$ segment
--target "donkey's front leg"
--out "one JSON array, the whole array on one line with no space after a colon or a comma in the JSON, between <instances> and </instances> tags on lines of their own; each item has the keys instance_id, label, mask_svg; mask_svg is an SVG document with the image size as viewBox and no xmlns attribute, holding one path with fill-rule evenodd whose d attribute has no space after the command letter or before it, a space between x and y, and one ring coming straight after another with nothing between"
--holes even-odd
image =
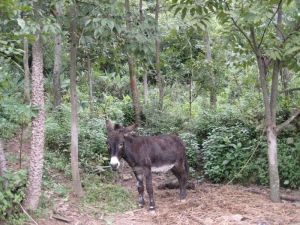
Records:
<instances>
[{"instance_id":1,"label":"donkey's front leg","mask_svg":"<svg viewBox=\"0 0 300 225\"><path fill-rule=\"evenodd\" d=\"M144 172L140 171L135 170L134 173L136 177L137 181L137 187L139 195L139 199L138 201L139 207L143 207L145 203L144 198L144 190L143 177L143 173Z\"/></svg>"},{"instance_id":2,"label":"donkey's front leg","mask_svg":"<svg viewBox=\"0 0 300 225\"><path fill-rule=\"evenodd\" d=\"M145 170L146 186L147 192L149 196L149 202L150 200L149 206L149 210L155 210L155 205L153 193L152 178L151 170L152 169L148 168L146 169Z\"/></svg>"}]
</instances>

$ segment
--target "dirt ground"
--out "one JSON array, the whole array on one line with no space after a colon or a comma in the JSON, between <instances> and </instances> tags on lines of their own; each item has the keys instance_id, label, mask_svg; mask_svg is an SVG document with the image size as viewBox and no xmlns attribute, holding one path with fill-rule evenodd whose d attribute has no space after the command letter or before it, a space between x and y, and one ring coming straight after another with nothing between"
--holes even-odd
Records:
<instances>
[{"instance_id":1,"label":"dirt ground","mask_svg":"<svg viewBox=\"0 0 300 225\"><path fill-rule=\"evenodd\" d=\"M245 187L237 185L217 185L209 183L195 184L195 190L189 190L187 199L184 203L178 200L178 189L158 189L158 185L165 182L165 175L159 175L155 175L153 180L156 204L157 208L155 213L149 212L147 202L145 208L135 210L113 215L107 215L100 218L96 219L86 213L82 213L76 205L76 201L70 202L65 202L57 201L54 207L56 211L63 211L63 216L71 220L68 224L81 225L102 225L106 224L123 225L155 225L159 224L164 225L178 224L183 225L250 225L300 225L300 202L281 201L283 202L275 204L269 200L266 188L259 187L255 186L251 187ZM120 179L120 183L132 192L137 198L137 192L135 189L135 180L132 178L125 181ZM42 225L62 225L67 223L65 223L53 218L47 218L37 221ZM289 195L295 195L300 193L289 191ZM131 173L127 172L126 177L132 177ZM288 190L282 190L284 193Z\"/></svg>"},{"instance_id":2,"label":"dirt ground","mask_svg":"<svg viewBox=\"0 0 300 225\"><path fill-rule=\"evenodd\" d=\"M145 208L112 215L102 215L99 219L89 214L88 210L82 210L75 198L63 199L53 199L53 207L49 217L37 220L38 225L64 225L68 224L75 225L103 225L107 224L120 225L155 225L159 224L164 225L178 224L183 225L251 225L300 225L300 202L283 201L275 204L269 200L267 188L259 187L255 186L251 187L245 187L238 185L219 185L208 183L195 183L195 190L188 190L188 196L186 202L179 202L178 189L158 189L159 185L165 182L166 176L162 174L153 174L154 194L157 208L155 213L151 213L147 210L148 206L148 198L147 193L145 196L146 204ZM135 186L136 182L129 168L125 167L124 171L120 173L120 184L133 192L137 199L138 194ZM300 192L285 190L283 188L282 193L300 196ZM10 148L16 152L17 142L12 142ZM63 219L69 220L64 222L58 218L54 219L55 215L61 215ZM126 180L121 178L126 176ZM28 222L27 224L36 224Z\"/></svg>"}]
</instances>

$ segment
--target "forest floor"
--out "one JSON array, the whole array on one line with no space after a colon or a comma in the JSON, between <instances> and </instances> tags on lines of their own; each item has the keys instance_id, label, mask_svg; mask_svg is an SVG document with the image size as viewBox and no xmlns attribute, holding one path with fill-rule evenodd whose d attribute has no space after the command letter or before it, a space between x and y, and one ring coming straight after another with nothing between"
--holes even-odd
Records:
<instances>
[{"instance_id":1,"label":"forest floor","mask_svg":"<svg viewBox=\"0 0 300 225\"><path fill-rule=\"evenodd\" d=\"M162 174L154 174L153 178L154 194L157 208L155 213L149 212L147 203L148 197L145 192L146 207L141 209L136 209L122 213L110 214L98 213L96 217L92 212L96 209L86 207L82 208L79 200L71 196L67 198L51 197L52 204L48 213L34 220L40 225L104 225L108 224L121 225L150 225L154 224L169 225L174 224L199 225L246 225L250 224L263 225L300 225L300 202L283 201L280 203L273 203L269 200L267 188L255 186L247 187L236 185L227 185L195 182L195 190L188 190L188 196L185 202L179 202L178 189L160 189L157 187L166 181L166 175ZM126 165L124 170L120 171L119 184L131 191L137 200L136 182L130 169ZM70 189L71 181L58 174L53 174L57 182L61 183ZM8 150L16 154L18 145L16 140L9 144ZM300 196L300 192L282 189L282 193L296 196ZM24 144L24 154L28 153L28 144ZM25 224L36 224L29 222ZM17 167L17 161L14 166Z\"/></svg>"}]
</instances>

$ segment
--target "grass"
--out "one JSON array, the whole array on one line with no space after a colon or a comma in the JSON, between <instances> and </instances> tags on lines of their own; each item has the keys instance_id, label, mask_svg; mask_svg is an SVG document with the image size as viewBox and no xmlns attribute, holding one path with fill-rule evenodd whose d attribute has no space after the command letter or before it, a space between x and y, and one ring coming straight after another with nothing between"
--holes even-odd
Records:
<instances>
[{"instance_id":1,"label":"grass","mask_svg":"<svg viewBox=\"0 0 300 225\"><path fill-rule=\"evenodd\" d=\"M134 209L137 207L135 199L132 193L127 190L119 185L114 183L103 183L99 177L95 175L90 175L85 178L84 182L85 196L83 200L83 204L88 207L92 207L94 210L94 214L108 214L113 213L122 212Z\"/></svg>"}]
</instances>

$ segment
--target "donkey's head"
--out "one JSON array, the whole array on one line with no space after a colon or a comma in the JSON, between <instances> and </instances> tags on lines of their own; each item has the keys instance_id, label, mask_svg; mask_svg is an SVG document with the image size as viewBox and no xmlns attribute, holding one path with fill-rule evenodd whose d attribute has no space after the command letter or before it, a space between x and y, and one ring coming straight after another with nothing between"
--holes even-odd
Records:
<instances>
[{"instance_id":1,"label":"donkey's head","mask_svg":"<svg viewBox=\"0 0 300 225\"><path fill-rule=\"evenodd\" d=\"M124 153L125 147L124 149L125 144L125 140L124 136L128 135L131 132L137 127L135 124L130 126L126 127L121 126L118 124L113 125L111 121L107 119L106 123L107 133L107 142L109 151L110 159L110 165L113 170L117 170L119 168L120 164L120 160L122 157Z\"/></svg>"}]
</instances>

